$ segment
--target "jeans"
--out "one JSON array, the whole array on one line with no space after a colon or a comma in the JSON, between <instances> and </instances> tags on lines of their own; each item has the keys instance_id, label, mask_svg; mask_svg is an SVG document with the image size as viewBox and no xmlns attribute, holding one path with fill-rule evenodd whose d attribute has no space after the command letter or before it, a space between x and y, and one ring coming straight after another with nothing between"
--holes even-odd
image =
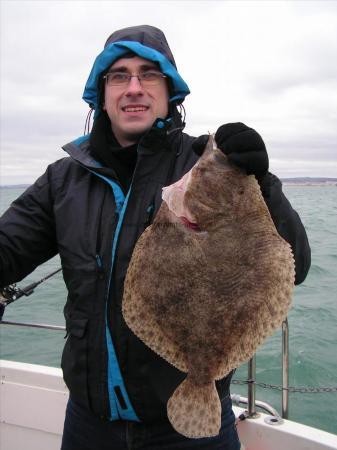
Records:
<instances>
[{"instance_id":1,"label":"jeans","mask_svg":"<svg viewBox=\"0 0 337 450\"><path fill-rule=\"evenodd\" d=\"M61 450L134 450L138 449L147 450L188 450L192 449L205 450L240 450L240 444L235 424L235 417L231 407L231 397L226 397L222 402L222 426L218 436L209 438L193 439L187 438L176 432L168 421L152 424L122 421L110 421L100 419L70 399L67 406Z\"/></svg>"}]
</instances>

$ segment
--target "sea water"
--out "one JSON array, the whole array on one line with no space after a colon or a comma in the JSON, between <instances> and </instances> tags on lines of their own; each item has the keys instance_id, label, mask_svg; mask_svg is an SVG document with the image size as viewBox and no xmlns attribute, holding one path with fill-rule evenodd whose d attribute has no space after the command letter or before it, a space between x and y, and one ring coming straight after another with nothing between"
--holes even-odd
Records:
<instances>
[{"instance_id":1,"label":"sea water","mask_svg":"<svg viewBox=\"0 0 337 450\"><path fill-rule=\"evenodd\" d=\"M292 308L288 316L290 333L290 362L289 385L297 387L337 387L337 186L283 186L284 192L301 217L307 231L312 251L312 265L306 281L295 288ZM65 332L0 325L0 358L16 361L48 365L59 367ZM20 321L64 325L63 310L67 294L61 272L38 286L31 296L22 298L7 307L4 320ZM337 392L329 393L290 393L289 402L289 418L293 420L337 434ZM277 331L256 353L257 382L281 385L281 332ZM38 268L24 280L17 284L20 288L42 278L61 266L58 256ZM256 398L269 403L281 412L281 393L275 390L257 387ZM24 189L0 188L0 213L4 212L10 204ZM236 372L234 379L247 379L247 365L243 364ZM247 397L246 387L234 384L231 388L231 392Z\"/></svg>"}]
</instances>

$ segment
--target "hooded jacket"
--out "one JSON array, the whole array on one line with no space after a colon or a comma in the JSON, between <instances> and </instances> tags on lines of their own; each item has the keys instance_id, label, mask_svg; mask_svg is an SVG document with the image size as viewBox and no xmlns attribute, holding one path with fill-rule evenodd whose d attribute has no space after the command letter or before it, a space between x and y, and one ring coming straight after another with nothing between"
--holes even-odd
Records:
<instances>
[{"instance_id":1,"label":"hooded jacket","mask_svg":"<svg viewBox=\"0 0 337 450\"><path fill-rule=\"evenodd\" d=\"M162 187L178 180L195 164L197 157L192 150L194 139L178 129L181 125L176 113L176 106L188 93L188 87L177 72L173 57L162 32L154 27L141 26L120 30L110 36L102 53L97 57L85 88L83 97L95 110L96 120L100 113L99 104L99 83L101 74L117 59L130 50L140 56L157 62L165 74L170 78L171 114L166 120L157 120L147 134L143 136L138 145L138 157L130 189L124 193L115 174L93 158L89 134L77 139L63 147L69 156L50 165L45 173L14 202L0 220L0 285L4 286L22 279L39 265L59 253L68 294L64 310L67 333L67 339L62 357L63 374L72 398L102 418L152 422L166 418L166 402L185 375L154 353L131 332L123 320L121 309L124 279L136 240L153 219L160 206ZM310 251L305 231L298 216L282 193L281 182L269 173L261 185L264 197L279 233L291 244L295 256L297 284L304 280L310 264ZM220 399L228 396L231 376L217 382Z\"/></svg>"}]
</instances>

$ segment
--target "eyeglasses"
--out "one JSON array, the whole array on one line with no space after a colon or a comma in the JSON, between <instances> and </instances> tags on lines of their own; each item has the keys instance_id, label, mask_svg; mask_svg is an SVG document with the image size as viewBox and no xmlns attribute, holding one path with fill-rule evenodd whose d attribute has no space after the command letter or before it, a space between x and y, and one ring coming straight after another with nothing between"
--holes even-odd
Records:
<instances>
[{"instance_id":1,"label":"eyeglasses","mask_svg":"<svg viewBox=\"0 0 337 450\"><path fill-rule=\"evenodd\" d=\"M132 77L137 77L142 86L146 87L147 86L154 86L159 84L163 78L168 78L160 72L156 71L146 71L135 75L131 75L127 73L123 72L108 72L103 78L105 79L108 86L124 86L128 85Z\"/></svg>"}]
</instances>

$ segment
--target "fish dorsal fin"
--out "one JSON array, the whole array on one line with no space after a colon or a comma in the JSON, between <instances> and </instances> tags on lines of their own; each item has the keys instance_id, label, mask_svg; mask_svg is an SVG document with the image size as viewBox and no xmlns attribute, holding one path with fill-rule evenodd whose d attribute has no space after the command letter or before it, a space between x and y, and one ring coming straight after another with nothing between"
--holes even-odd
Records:
<instances>
[{"instance_id":1,"label":"fish dorsal fin","mask_svg":"<svg viewBox=\"0 0 337 450\"><path fill-rule=\"evenodd\" d=\"M205 147L205 149L202 155L202 158L207 158L217 147L215 140L214 135L209 133L209 137Z\"/></svg>"},{"instance_id":2,"label":"fish dorsal fin","mask_svg":"<svg viewBox=\"0 0 337 450\"><path fill-rule=\"evenodd\" d=\"M205 160L211 157L216 159L218 163L220 163L228 169L229 169L233 168L231 164L229 164L227 156L219 149L215 140L215 135L209 133L209 137L203 153L200 159Z\"/></svg>"}]
</instances>

